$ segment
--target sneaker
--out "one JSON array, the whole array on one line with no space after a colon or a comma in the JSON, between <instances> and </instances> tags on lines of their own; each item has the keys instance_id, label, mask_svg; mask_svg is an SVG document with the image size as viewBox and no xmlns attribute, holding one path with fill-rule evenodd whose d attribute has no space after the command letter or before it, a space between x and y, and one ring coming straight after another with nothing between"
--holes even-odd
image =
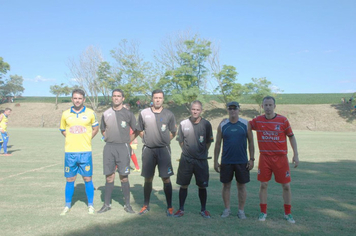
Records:
<instances>
[{"instance_id":1,"label":"sneaker","mask_svg":"<svg viewBox=\"0 0 356 236\"><path fill-rule=\"evenodd\" d=\"M135 168L133 171L134 172L140 172L142 170L138 169Z\"/></svg>"},{"instance_id":2,"label":"sneaker","mask_svg":"<svg viewBox=\"0 0 356 236\"><path fill-rule=\"evenodd\" d=\"M177 218L179 217L182 217L184 215L184 211L180 210L179 210L172 216Z\"/></svg>"},{"instance_id":3,"label":"sneaker","mask_svg":"<svg viewBox=\"0 0 356 236\"><path fill-rule=\"evenodd\" d=\"M103 213L107 211L111 210L111 206L109 205L104 204L103 207L96 213Z\"/></svg>"},{"instance_id":4,"label":"sneaker","mask_svg":"<svg viewBox=\"0 0 356 236\"><path fill-rule=\"evenodd\" d=\"M237 217L240 219L246 219L247 218L244 212L245 211L238 210Z\"/></svg>"},{"instance_id":5,"label":"sneaker","mask_svg":"<svg viewBox=\"0 0 356 236\"><path fill-rule=\"evenodd\" d=\"M95 213L95 210L93 206L89 206L88 209L88 214L92 214L91 215Z\"/></svg>"},{"instance_id":6,"label":"sneaker","mask_svg":"<svg viewBox=\"0 0 356 236\"><path fill-rule=\"evenodd\" d=\"M266 214L262 212L261 212L258 218L259 221L265 221L267 216L267 214Z\"/></svg>"},{"instance_id":7,"label":"sneaker","mask_svg":"<svg viewBox=\"0 0 356 236\"><path fill-rule=\"evenodd\" d=\"M209 212L210 211L204 210L206 211L201 211L200 213L203 218L211 218L211 216Z\"/></svg>"},{"instance_id":8,"label":"sneaker","mask_svg":"<svg viewBox=\"0 0 356 236\"><path fill-rule=\"evenodd\" d=\"M127 213L134 214L135 214L135 212L132 208L131 205L126 206L125 204L124 209Z\"/></svg>"},{"instance_id":9,"label":"sneaker","mask_svg":"<svg viewBox=\"0 0 356 236\"><path fill-rule=\"evenodd\" d=\"M167 216L173 216L173 208L171 207L172 208L168 208L166 212Z\"/></svg>"},{"instance_id":10,"label":"sneaker","mask_svg":"<svg viewBox=\"0 0 356 236\"><path fill-rule=\"evenodd\" d=\"M139 213L137 214L142 215L146 213L150 210L149 206L145 205L141 208L141 209Z\"/></svg>"},{"instance_id":11,"label":"sneaker","mask_svg":"<svg viewBox=\"0 0 356 236\"><path fill-rule=\"evenodd\" d=\"M12 154L6 153L7 154L3 154L3 156L12 156Z\"/></svg>"},{"instance_id":12,"label":"sneaker","mask_svg":"<svg viewBox=\"0 0 356 236\"><path fill-rule=\"evenodd\" d=\"M63 216L67 214L70 210L70 208L66 206L61 213L60 216Z\"/></svg>"},{"instance_id":13,"label":"sneaker","mask_svg":"<svg viewBox=\"0 0 356 236\"><path fill-rule=\"evenodd\" d=\"M223 213L221 215L222 218L225 218L229 216L231 212L230 209L224 209Z\"/></svg>"},{"instance_id":14,"label":"sneaker","mask_svg":"<svg viewBox=\"0 0 356 236\"><path fill-rule=\"evenodd\" d=\"M294 221L292 214L287 214L289 215L284 215L284 219L288 221L290 223L294 224L295 223L295 219Z\"/></svg>"}]
</instances>

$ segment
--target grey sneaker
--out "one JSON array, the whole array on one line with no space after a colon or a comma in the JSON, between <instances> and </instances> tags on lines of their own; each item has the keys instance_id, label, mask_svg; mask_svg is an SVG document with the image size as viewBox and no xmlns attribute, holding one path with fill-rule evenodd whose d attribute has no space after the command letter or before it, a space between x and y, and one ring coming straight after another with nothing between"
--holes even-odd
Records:
<instances>
[{"instance_id":1,"label":"grey sneaker","mask_svg":"<svg viewBox=\"0 0 356 236\"><path fill-rule=\"evenodd\" d=\"M262 212L261 212L258 218L259 221L265 221L267 216L267 214L265 214Z\"/></svg>"},{"instance_id":2,"label":"grey sneaker","mask_svg":"<svg viewBox=\"0 0 356 236\"><path fill-rule=\"evenodd\" d=\"M222 218L225 218L229 216L231 212L230 209L224 209L223 213L221 215Z\"/></svg>"},{"instance_id":3,"label":"grey sneaker","mask_svg":"<svg viewBox=\"0 0 356 236\"><path fill-rule=\"evenodd\" d=\"M295 219L294 221L292 214L287 214L289 215L284 215L284 219L288 221L290 223L294 224L295 223Z\"/></svg>"},{"instance_id":4,"label":"grey sneaker","mask_svg":"<svg viewBox=\"0 0 356 236\"><path fill-rule=\"evenodd\" d=\"M132 208L131 205L126 206L125 204L124 209L127 213L134 214L135 214L135 212Z\"/></svg>"},{"instance_id":5,"label":"grey sneaker","mask_svg":"<svg viewBox=\"0 0 356 236\"><path fill-rule=\"evenodd\" d=\"M246 217L244 211L239 210L237 214L237 217L240 219L246 219Z\"/></svg>"}]
</instances>

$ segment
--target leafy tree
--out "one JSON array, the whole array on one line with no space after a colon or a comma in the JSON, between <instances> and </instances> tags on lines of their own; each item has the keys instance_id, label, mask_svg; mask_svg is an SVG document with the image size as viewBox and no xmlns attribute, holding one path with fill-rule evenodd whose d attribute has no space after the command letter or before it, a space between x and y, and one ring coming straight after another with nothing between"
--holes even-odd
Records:
<instances>
[{"instance_id":1,"label":"leafy tree","mask_svg":"<svg viewBox=\"0 0 356 236\"><path fill-rule=\"evenodd\" d=\"M63 94L67 96L68 95L71 93L72 88L71 88L63 83L59 84L61 85L56 85L50 86L50 92L55 95L56 95L55 108L56 109L58 109L58 97Z\"/></svg>"},{"instance_id":2,"label":"leafy tree","mask_svg":"<svg viewBox=\"0 0 356 236\"><path fill-rule=\"evenodd\" d=\"M98 96L100 93L100 82L98 78L98 74L97 73L101 64L103 60L101 53L101 51L93 46L89 46L86 50L84 50L77 60L73 59L69 59L68 64L69 70L72 77L76 82L78 87L84 90L86 94L86 98L90 103L94 111L97 111L98 105Z\"/></svg>"},{"instance_id":3,"label":"leafy tree","mask_svg":"<svg viewBox=\"0 0 356 236\"><path fill-rule=\"evenodd\" d=\"M4 76L7 72L8 71L10 70L10 65L4 61L3 62L3 58L1 56L0 58L0 85L4 83L2 80L3 74Z\"/></svg>"},{"instance_id":4,"label":"leafy tree","mask_svg":"<svg viewBox=\"0 0 356 236\"><path fill-rule=\"evenodd\" d=\"M118 87L118 80L114 77L116 76L112 69L111 65L107 62L103 61L99 66L97 73L97 74L99 81L101 92L103 95L105 104L109 104L110 102L110 94L112 90Z\"/></svg>"},{"instance_id":5,"label":"leafy tree","mask_svg":"<svg viewBox=\"0 0 356 236\"><path fill-rule=\"evenodd\" d=\"M247 93L251 95L251 97L259 106L259 111L261 115L262 110L261 106L263 98L268 95L272 95L272 89L269 87L273 84L269 81L264 77L265 78L252 78L252 83L249 83L245 85L247 89Z\"/></svg>"},{"instance_id":6,"label":"leafy tree","mask_svg":"<svg viewBox=\"0 0 356 236\"><path fill-rule=\"evenodd\" d=\"M143 95L150 96L151 92L155 85L157 76L154 69L152 63L145 61L139 49L139 45L137 42L131 41L130 42L124 39L119 43L118 47L111 51L111 56L115 59L116 63L115 72L115 76L113 76L115 82L115 86L121 88L125 92L125 96L127 101L138 95Z\"/></svg>"},{"instance_id":7,"label":"leafy tree","mask_svg":"<svg viewBox=\"0 0 356 236\"><path fill-rule=\"evenodd\" d=\"M245 87L239 83L235 82L237 81L236 77L238 74L235 67L233 66L224 65L222 69L219 73L213 73L213 76L216 80L218 84L218 88L217 86L214 91L218 94L218 96L222 102L227 103L231 101L235 101L239 99L242 95L244 93Z\"/></svg>"},{"instance_id":8,"label":"leafy tree","mask_svg":"<svg viewBox=\"0 0 356 236\"><path fill-rule=\"evenodd\" d=\"M166 93L172 96L173 101L179 105L185 104L188 110L191 102L197 99L206 93L206 81L209 69L206 66L207 59L211 52L211 42L194 36L192 39L186 40L182 43L178 40L176 48L166 47L167 52L161 53L161 55L171 55L172 58L168 60L163 58L163 59L157 61L165 68L165 72L158 83L158 87L162 88Z\"/></svg>"}]
</instances>

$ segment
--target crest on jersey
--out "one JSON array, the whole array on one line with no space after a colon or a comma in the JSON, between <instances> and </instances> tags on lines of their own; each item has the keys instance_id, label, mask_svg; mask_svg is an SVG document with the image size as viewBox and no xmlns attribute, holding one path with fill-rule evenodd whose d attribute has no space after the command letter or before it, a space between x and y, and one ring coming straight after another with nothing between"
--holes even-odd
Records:
<instances>
[{"instance_id":1,"label":"crest on jersey","mask_svg":"<svg viewBox=\"0 0 356 236\"><path fill-rule=\"evenodd\" d=\"M199 139L199 140L201 144L204 140L204 136L200 136Z\"/></svg>"},{"instance_id":2,"label":"crest on jersey","mask_svg":"<svg viewBox=\"0 0 356 236\"><path fill-rule=\"evenodd\" d=\"M161 130L163 133L166 129L166 124L162 124L161 129Z\"/></svg>"},{"instance_id":3,"label":"crest on jersey","mask_svg":"<svg viewBox=\"0 0 356 236\"><path fill-rule=\"evenodd\" d=\"M276 125L275 128L275 130L280 130L280 125Z\"/></svg>"},{"instance_id":4,"label":"crest on jersey","mask_svg":"<svg viewBox=\"0 0 356 236\"><path fill-rule=\"evenodd\" d=\"M90 165L88 165L85 167L85 171L90 171L91 168Z\"/></svg>"},{"instance_id":5,"label":"crest on jersey","mask_svg":"<svg viewBox=\"0 0 356 236\"><path fill-rule=\"evenodd\" d=\"M87 120L89 118L87 116L83 116L82 118L83 120Z\"/></svg>"},{"instance_id":6,"label":"crest on jersey","mask_svg":"<svg viewBox=\"0 0 356 236\"><path fill-rule=\"evenodd\" d=\"M121 122L121 127L124 128L127 126L127 123L124 121Z\"/></svg>"}]
</instances>

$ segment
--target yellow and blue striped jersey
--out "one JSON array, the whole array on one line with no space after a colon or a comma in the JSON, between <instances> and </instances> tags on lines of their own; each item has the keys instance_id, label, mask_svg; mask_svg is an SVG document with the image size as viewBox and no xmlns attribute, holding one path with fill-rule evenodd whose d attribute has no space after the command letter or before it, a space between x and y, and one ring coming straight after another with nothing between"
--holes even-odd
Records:
<instances>
[{"instance_id":1,"label":"yellow and blue striped jersey","mask_svg":"<svg viewBox=\"0 0 356 236\"><path fill-rule=\"evenodd\" d=\"M91 143L92 137L92 127L98 126L99 124L96 117L94 111L84 106L81 112L78 113L74 112L73 107L63 112L61 120L60 129L61 132L66 131L65 146L65 152L85 152L92 151L92 147Z\"/></svg>"}]
</instances>

